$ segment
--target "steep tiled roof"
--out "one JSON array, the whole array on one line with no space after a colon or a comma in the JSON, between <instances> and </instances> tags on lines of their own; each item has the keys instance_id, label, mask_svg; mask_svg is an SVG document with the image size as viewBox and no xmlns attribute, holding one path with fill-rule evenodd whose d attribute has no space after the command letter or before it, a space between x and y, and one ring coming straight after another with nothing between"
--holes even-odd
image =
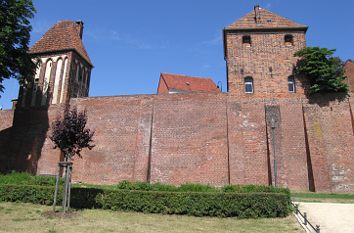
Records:
<instances>
[{"instance_id":1,"label":"steep tiled roof","mask_svg":"<svg viewBox=\"0 0 354 233\"><path fill-rule=\"evenodd\" d=\"M250 12L243 17L236 21L226 28L226 30L241 29L262 29L283 28L297 28L306 30L307 26L295 22L291 20L276 14L260 7L258 9L256 5L255 10L254 10ZM256 19L256 11L258 11L258 15L259 15L257 22Z\"/></svg>"},{"instance_id":2,"label":"steep tiled roof","mask_svg":"<svg viewBox=\"0 0 354 233\"><path fill-rule=\"evenodd\" d=\"M160 78L160 83L163 82L166 86L168 90L168 91L185 92L209 92L216 93L220 92L220 91L212 80L208 78L204 78L188 76L180 75L173 74L161 73Z\"/></svg>"},{"instance_id":3,"label":"steep tiled roof","mask_svg":"<svg viewBox=\"0 0 354 233\"><path fill-rule=\"evenodd\" d=\"M81 38L80 33L80 28L84 26L79 23L74 21L64 20L66 21L60 21L51 28L34 44L30 50L30 53L36 54L37 53L42 53L55 51L68 50L75 50L80 55L91 65L92 65L91 61L86 51Z\"/></svg>"}]
</instances>

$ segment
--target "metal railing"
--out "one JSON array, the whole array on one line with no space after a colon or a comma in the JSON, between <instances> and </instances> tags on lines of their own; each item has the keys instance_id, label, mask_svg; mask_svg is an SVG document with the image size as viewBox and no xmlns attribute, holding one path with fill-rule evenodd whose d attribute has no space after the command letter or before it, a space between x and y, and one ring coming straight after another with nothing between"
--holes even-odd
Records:
<instances>
[{"instance_id":1,"label":"metal railing","mask_svg":"<svg viewBox=\"0 0 354 233\"><path fill-rule=\"evenodd\" d=\"M299 204L296 204L292 203L292 204L295 209L295 214L301 216L303 219L303 224L306 226L310 226L316 233L320 233L320 225L315 225L315 226L309 221L307 217L307 213L305 212L302 214L298 207L299 207Z\"/></svg>"}]
</instances>

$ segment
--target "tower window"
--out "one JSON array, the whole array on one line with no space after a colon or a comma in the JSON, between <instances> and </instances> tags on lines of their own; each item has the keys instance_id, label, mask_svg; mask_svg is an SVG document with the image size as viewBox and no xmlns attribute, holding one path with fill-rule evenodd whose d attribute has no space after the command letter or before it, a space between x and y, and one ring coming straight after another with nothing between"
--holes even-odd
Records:
<instances>
[{"instance_id":1,"label":"tower window","mask_svg":"<svg viewBox=\"0 0 354 233\"><path fill-rule=\"evenodd\" d=\"M293 35L288 34L284 36L284 39L285 45L292 46L294 44Z\"/></svg>"},{"instance_id":2,"label":"tower window","mask_svg":"<svg viewBox=\"0 0 354 233\"><path fill-rule=\"evenodd\" d=\"M245 36L243 36L242 39L242 43L249 46L251 45L251 36L247 35Z\"/></svg>"},{"instance_id":3,"label":"tower window","mask_svg":"<svg viewBox=\"0 0 354 233\"><path fill-rule=\"evenodd\" d=\"M253 78L251 77L247 77L244 79L245 89L245 93L252 93L254 92L253 83Z\"/></svg>"},{"instance_id":4,"label":"tower window","mask_svg":"<svg viewBox=\"0 0 354 233\"><path fill-rule=\"evenodd\" d=\"M288 76L288 91L294 93L296 92L295 85L295 81L294 76L290 76L289 78Z\"/></svg>"}]
</instances>

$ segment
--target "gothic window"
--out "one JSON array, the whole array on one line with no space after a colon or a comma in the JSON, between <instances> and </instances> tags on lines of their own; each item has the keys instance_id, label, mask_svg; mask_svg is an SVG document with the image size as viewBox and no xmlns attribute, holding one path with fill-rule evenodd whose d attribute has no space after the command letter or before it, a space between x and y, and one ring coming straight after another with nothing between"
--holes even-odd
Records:
<instances>
[{"instance_id":1,"label":"gothic window","mask_svg":"<svg viewBox=\"0 0 354 233\"><path fill-rule=\"evenodd\" d=\"M292 46L294 43L293 39L293 35L288 34L284 36L284 39L285 45L290 46Z\"/></svg>"},{"instance_id":2,"label":"gothic window","mask_svg":"<svg viewBox=\"0 0 354 233\"><path fill-rule=\"evenodd\" d=\"M251 44L251 36L247 35L246 35L242 37L242 43L247 46L250 46Z\"/></svg>"},{"instance_id":3,"label":"gothic window","mask_svg":"<svg viewBox=\"0 0 354 233\"><path fill-rule=\"evenodd\" d=\"M40 63L37 67L35 76L32 89L32 93L31 106L35 106L37 93L39 80L40 76L40 73L41 65Z\"/></svg>"},{"instance_id":4,"label":"gothic window","mask_svg":"<svg viewBox=\"0 0 354 233\"><path fill-rule=\"evenodd\" d=\"M55 77L54 86L53 95L52 104L56 104L58 99L58 96L59 86L62 74L61 72L62 70L62 59L59 59L57 62L57 67Z\"/></svg>"},{"instance_id":5,"label":"gothic window","mask_svg":"<svg viewBox=\"0 0 354 233\"><path fill-rule=\"evenodd\" d=\"M61 90L60 99L60 103L62 103L63 102L64 94L65 85L66 75L67 70L68 58L66 58L64 62L64 67L62 81Z\"/></svg>"},{"instance_id":6,"label":"gothic window","mask_svg":"<svg viewBox=\"0 0 354 233\"><path fill-rule=\"evenodd\" d=\"M50 80L51 76L52 62L52 60L49 60L46 65L45 74L43 82L42 93L42 98L41 105L46 105L48 96Z\"/></svg>"},{"instance_id":7,"label":"gothic window","mask_svg":"<svg viewBox=\"0 0 354 233\"><path fill-rule=\"evenodd\" d=\"M288 91L294 93L296 92L295 81L294 76L290 76L289 78L288 76Z\"/></svg>"},{"instance_id":8,"label":"gothic window","mask_svg":"<svg viewBox=\"0 0 354 233\"><path fill-rule=\"evenodd\" d=\"M251 77L247 77L244 79L245 89L245 93L253 93L254 91L253 82L253 78Z\"/></svg>"}]
</instances>

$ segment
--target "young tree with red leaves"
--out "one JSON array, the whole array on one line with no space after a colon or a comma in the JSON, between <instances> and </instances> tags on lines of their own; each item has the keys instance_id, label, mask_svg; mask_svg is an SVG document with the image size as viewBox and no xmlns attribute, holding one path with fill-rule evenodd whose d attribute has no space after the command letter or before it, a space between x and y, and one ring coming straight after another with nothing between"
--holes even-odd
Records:
<instances>
[{"instance_id":1,"label":"young tree with red leaves","mask_svg":"<svg viewBox=\"0 0 354 233\"><path fill-rule=\"evenodd\" d=\"M93 139L94 132L86 128L87 121L88 119L85 111L79 112L75 108L64 113L64 119L58 119L52 123L52 134L50 138L55 144L54 148L59 148L64 155L64 161L59 163L59 168L63 168L64 168L65 180L64 191L63 208L64 212L70 208L70 194L71 180L72 164L71 159L76 155L82 159L81 153L82 149L87 148L91 150L95 145L93 145ZM59 175L60 169L59 170L57 176L56 187L54 196L54 200L53 207L55 212L56 201L58 189L59 179Z\"/></svg>"}]
</instances>

